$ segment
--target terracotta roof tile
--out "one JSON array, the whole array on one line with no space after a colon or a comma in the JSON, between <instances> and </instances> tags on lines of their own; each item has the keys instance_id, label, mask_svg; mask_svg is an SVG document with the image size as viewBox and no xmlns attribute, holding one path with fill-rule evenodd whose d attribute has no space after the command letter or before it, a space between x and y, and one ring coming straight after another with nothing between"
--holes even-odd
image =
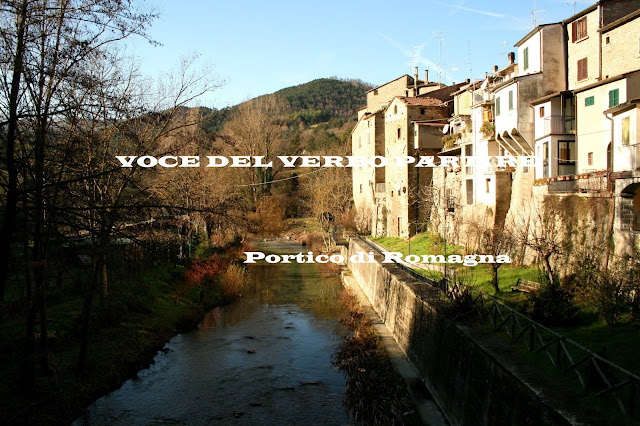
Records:
<instances>
[{"instance_id":1,"label":"terracotta roof tile","mask_svg":"<svg viewBox=\"0 0 640 426\"><path fill-rule=\"evenodd\" d=\"M409 105L422 106L437 106L444 105L442 101L438 99L426 97L401 97L400 99L404 102Z\"/></svg>"}]
</instances>

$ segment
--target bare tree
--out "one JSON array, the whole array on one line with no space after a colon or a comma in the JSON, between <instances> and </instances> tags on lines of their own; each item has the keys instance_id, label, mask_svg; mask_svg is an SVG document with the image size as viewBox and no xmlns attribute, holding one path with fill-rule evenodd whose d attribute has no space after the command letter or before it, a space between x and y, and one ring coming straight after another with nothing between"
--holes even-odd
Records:
<instances>
[{"instance_id":1,"label":"bare tree","mask_svg":"<svg viewBox=\"0 0 640 426\"><path fill-rule=\"evenodd\" d=\"M277 156L285 154L284 150L286 141L283 135L288 107L285 100L281 99L274 95L266 95L244 103L238 106L233 116L225 125L225 132L233 142L236 155L263 156L265 164L271 161ZM252 167L248 168L248 180L244 182L250 184L249 188L255 208L259 198L270 193L271 182L277 175L281 169L282 165L275 161L272 167L264 168Z\"/></svg>"}]
</instances>

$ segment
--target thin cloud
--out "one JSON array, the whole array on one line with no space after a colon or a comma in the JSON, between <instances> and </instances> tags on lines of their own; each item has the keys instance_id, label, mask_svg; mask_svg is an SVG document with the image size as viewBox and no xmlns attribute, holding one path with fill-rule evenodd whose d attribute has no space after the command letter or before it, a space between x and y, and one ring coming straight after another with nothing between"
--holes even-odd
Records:
<instances>
[{"instance_id":1,"label":"thin cloud","mask_svg":"<svg viewBox=\"0 0 640 426\"><path fill-rule=\"evenodd\" d=\"M505 14L496 13L492 12L469 8L461 5L452 5L452 7L454 7L458 9L470 12L498 18L504 18L508 16Z\"/></svg>"},{"instance_id":2,"label":"thin cloud","mask_svg":"<svg viewBox=\"0 0 640 426\"><path fill-rule=\"evenodd\" d=\"M504 14L487 11L476 9L470 8L462 5L450 4L437 1L436 4L447 7L455 9L469 12L502 19L508 17L508 15Z\"/></svg>"},{"instance_id":3,"label":"thin cloud","mask_svg":"<svg viewBox=\"0 0 640 426\"><path fill-rule=\"evenodd\" d=\"M430 69L440 73L442 72L441 68L434 62L428 58L422 56L421 52L425 44L424 42L421 46L416 46L415 56L412 50L406 48L385 34L378 31L378 35L385 40L392 46L401 52L405 56L409 59L409 63L414 60L416 65L420 64Z\"/></svg>"}]
</instances>

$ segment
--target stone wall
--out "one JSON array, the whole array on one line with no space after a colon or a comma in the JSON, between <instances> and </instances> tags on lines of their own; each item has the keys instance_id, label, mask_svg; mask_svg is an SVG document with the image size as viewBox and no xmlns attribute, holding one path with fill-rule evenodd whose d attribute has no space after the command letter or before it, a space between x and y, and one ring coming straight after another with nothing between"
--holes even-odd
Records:
<instances>
[{"instance_id":1,"label":"stone wall","mask_svg":"<svg viewBox=\"0 0 640 426\"><path fill-rule=\"evenodd\" d=\"M563 414L536 384L526 383L517 376L513 365L507 365L495 358L510 351L504 346L492 347L495 341L483 340L481 330L451 322L444 315L448 302L437 289L414 279L393 265L382 265L380 256L376 255L377 263L356 264L347 262L355 279L410 361L416 368L425 384L451 424L458 425L550 425L571 424L577 420L571 415ZM358 239L351 239L349 245L349 255L361 251L368 252L371 248Z\"/></svg>"}]
</instances>

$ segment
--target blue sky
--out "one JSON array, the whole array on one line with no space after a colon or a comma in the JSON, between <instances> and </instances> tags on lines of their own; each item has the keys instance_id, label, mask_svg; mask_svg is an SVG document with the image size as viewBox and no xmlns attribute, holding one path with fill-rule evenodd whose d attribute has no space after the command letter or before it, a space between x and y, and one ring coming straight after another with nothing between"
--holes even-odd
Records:
<instances>
[{"instance_id":1,"label":"blue sky","mask_svg":"<svg viewBox=\"0 0 640 426\"><path fill-rule=\"evenodd\" d=\"M162 14L150 29L150 36L163 45L156 47L139 40L132 43L133 53L139 57L143 74L154 76L176 66L181 56L198 53L201 61L212 66L218 78L226 82L224 86L201 100L201 105L220 108L236 104L250 98L320 78L333 76L358 79L378 85L412 71L411 64L415 61L422 79L425 67L430 70L430 80L438 80L438 65L446 82L458 82L470 77L479 78L494 65L503 66L506 62L506 52L515 51L514 44L532 29L533 0L490 1L446 0L403 2L401 6L391 1L304 1L180 0L150 0L151 4ZM573 14L573 0L536 0L538 23L550 23L565 19ZM583 0L574 5L578 11L596 2ZM439 36L444 37L441 49Z\"/></svg>"}]
</instances>

